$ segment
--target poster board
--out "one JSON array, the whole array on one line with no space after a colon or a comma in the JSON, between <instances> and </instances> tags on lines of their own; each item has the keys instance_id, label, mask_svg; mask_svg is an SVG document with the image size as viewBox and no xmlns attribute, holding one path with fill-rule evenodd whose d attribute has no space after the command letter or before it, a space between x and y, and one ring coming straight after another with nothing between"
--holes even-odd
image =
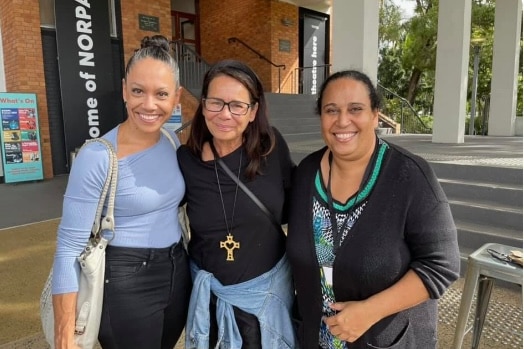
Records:
<instances>
[{"instance_id":1,"label":"poster board","mask_svg":"<svg viewBox=\"0 0 524 349\"><path fill-rule=\"evenodd\" d=\"M0 93L0 138L1 152L5 183L39 180L43 179L43 167L36 94L28 93Z\"/></svg>"}]
</instances>

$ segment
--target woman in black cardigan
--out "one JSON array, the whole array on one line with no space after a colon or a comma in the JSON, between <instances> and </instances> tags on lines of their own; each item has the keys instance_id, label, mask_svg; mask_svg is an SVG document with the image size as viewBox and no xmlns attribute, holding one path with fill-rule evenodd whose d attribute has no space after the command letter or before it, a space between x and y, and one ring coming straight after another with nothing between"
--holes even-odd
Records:
<instances>
[{"instance_id":1,"label":"woman in black cardigan","mask_svg":"<svg viewBox=\"0 0 524 349\"><path fill-rule=\"evenodd\" d=\"M287 248L295 280L298 310L298 335L302 348L384 348L421 349L436 348L437 300L459 275L459 255L456 230L447 199L433 171L425 160L378 138L374 132L378 124L379 97L371 81L365 74L351 70L336 73L328 78L321 88L317 106L321 121L322 135L327 146L306 157L299 166L294 176L288 232Z\"/></svg>"}]
</instances>

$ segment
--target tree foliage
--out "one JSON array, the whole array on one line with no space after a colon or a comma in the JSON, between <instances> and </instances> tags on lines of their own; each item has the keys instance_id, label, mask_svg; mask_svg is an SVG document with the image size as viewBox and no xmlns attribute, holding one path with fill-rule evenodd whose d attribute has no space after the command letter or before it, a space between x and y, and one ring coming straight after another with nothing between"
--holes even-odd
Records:
<instances>
[{"instance_id":1,"label":"tree foliage","mask_svg":"<svg viewBox=\"0 0 524 349\"><path fill-rule=\"evenodd\" d=\"M415 7L414 14L410 19L403 20L401 10L393 0L382 0L380 7L379 50L380 57L378 71L378 77L381 85L403 97L422 115L431 115L433 105L438 23L438 0L400 0L412 2ZM480 113L488 111L492 70L495 6L495 0L473 0L472 5L471 38L475 39L479 38L483 39L479 53L479 65L477 85L477 109ZM521 37L520 72L518 79L518 86L517 115L522 115L522 39ZM474 50L473 45L470 50L467 103L469 110L473 72Z\"/></svg>"}]
</instances>

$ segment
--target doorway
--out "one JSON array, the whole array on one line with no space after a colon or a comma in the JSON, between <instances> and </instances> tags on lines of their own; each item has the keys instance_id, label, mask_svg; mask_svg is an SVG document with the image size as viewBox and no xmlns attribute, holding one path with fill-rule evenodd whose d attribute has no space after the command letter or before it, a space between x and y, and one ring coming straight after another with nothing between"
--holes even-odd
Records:
<instances>
[{"instance_id":1,"label":"doorway","mask_svg":"<svg viewBox=\"0 0 524 349\"><path fill-rule=\"evenodd\" d=\"M329 33L327 29L329 29L329 15L307 9L301 8L299 10L299 66L301 67L299 78L299 93L304 94L316 95L320 86L327 76L329 71L328 63L329 61Z\"/></svg>"},{"instance_id":2,"label":"doorway","mask_svg":"<svg viewBox=\"0 0 524 349\"><path fill-rule=\"evenodd\" d=\"M197 20L197 16L194 14L177 11L171 11L172 16L173 40L174 41L180 40L187 46L192 49L197 53L200 54L200 45L198 31Z\"/></svg>"}]
</instances>

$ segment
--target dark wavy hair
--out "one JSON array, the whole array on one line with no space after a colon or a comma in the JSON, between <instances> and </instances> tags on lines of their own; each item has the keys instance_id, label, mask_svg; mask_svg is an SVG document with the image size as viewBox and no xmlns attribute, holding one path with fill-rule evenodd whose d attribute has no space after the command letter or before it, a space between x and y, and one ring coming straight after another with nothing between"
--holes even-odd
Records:
<instances>
[{"instance_id":1,"label":"dark wavy hair","mask_svg":"<svg viewBox=\"0 0 524 349\"><path fill-rule=\"evenodd\" d=\"M253 179L257 174L261 174L261 168L263 159L272 151L275 145L275 137L268 118L266 101L262 84L259 78L253 70L245 64L236 60L222 60L213 65L205 75L201 94L201 98L206 98L211 81L219 76L228 76L238 81L248 90L250 97L250 102L259 104L254 121L249 123L246 129L243 133L243 146L249 160L245 174L248 179ZM205 118L203 114L202 99L192 120L191 129L187 145L196 156L201 156L204 144L212 141L212 136L205 122Z\"/></svg>"},{"instance_id":2,"label":"dark wavy hair","mask_svg":"<svg viewBox=\"0 0 524 349\"><path fill-rule=\"evenodd\" d=\"M179 87L179 70L177 62L170 53L171 50L170 43L167 38L161 35L155 35L151 37L145 36L141 41L141 48L136 50L129 60L125 68L125 77L127 78L129 72L135 63L146 58L151 58L162 61L171 67L177 88Z\"/></svg>"},{"instance_id":3,"label":"dark wavy hair","mask_svg":"<svg viewBox=\"0 0 524 349\"><path fill-rule=\"evenodd\" d=\"M381 101L380 103L381 98L377 90L373 84L370 78L366 74L356 70L344 70L332 74L325 80L321 86L320 91L318 97L316 101L316 113L321 116L322 106L322 99L324 95L325 90L330 83L336 80L344 78L350 79L362 82L366 86L368 90L368 94L370 101L370 106L373 111L380 109Z\"/></svg>"}]
</instances>

